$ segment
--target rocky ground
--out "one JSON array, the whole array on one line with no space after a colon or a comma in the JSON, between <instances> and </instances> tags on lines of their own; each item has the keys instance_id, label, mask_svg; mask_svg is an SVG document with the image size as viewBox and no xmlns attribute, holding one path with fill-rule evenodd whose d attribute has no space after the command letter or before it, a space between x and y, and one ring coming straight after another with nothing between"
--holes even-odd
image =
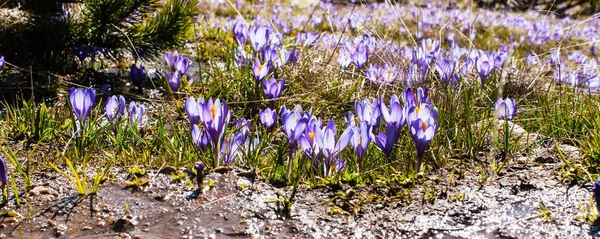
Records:
<instances>
[{"instance_id":1,"label":"rocky ground","mask_svg":"<svg viewBox=\"0 0 600 239\"><path fill-rule=\"evenodd\" d=\"M490 176L483 184L481 174L474 170L467 170L463 177L443 172L417 179L423 183L411 188L401 183L382 182L371 185L347 185L313 187L301 186L293 202L291 213L284 215L282 197L291 194L291 188L278 188L267 184L250 172L240 169L207 175L203 192L194 191L195 184L186 179L176 183L170 173L180 171L174 168L165 168L148 173L141 178L149 180L147 185L137 188L127 188L124 182L130 180L125 169L113 172L114 176L103 185L96 196L78 197L67 179L50 170L32 176L34 187L28 196L21 195L21 202L29 200L29 205L16 209L14 201L2 206L2 211L14 210L25 217L4 217L0 229L1 238L199 238L220 238L235 237L258 238L493 238L587 238L590 226L575 217L583 217L580 208L588 208L590 195L588 185L564 184L556 172L562 164L553 147L539 149L531 156L514 159L500 174ZM579 157L576 148L566 145L559 146L568 157Z\"/></svg>"}]
</instances>

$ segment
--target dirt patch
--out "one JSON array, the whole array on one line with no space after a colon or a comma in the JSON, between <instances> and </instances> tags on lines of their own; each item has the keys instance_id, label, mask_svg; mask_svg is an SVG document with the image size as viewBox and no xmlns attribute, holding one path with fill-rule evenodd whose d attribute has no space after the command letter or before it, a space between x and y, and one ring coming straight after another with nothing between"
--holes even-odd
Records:
<instances>
[{"instance_id":1,"label":"dirt patch","mask_svg":"<svg viewBox=\"0 0 600 239\"><path fill-rule=\"evenodd\" d=\"M37 186L29 194L30 207L29 214L26 206L15 210L14 199L1 207L3 211L14 210L32 218L16 220L4 218L0 231L1 238L113 238L117 236L125 238L222 238L245 237L302 238L338 238L342 237L365 238L426 238L430 237L453 238L579 238L588 236L589 225L576 219L580 207L589 207L589 189L559 183L560 179L556 172L560 166L559 161L540 151L546 158L540 162L541 155L517 161L483 184L478 181L481 177L475 170L468 170L463 177L449 181L449 172L436 172L436 176L422 178L424 183L411 189L393 183L355 186L344 184L333 187L308 188L300 186L289 215L282 214L281 197L291 193L291 188L277 188L258 180L245 177L248 173L238 169L224 174L212 173L207 176L203 192L196 191L191 181L175 182L170 174L150 173L144 177L151 180L148 186L137 190L128 190L123 183L129 176L123 171L114 173L114 179L104 184L96 196L80 197L73 194L72 184L50 170L33 176Z\"/></svg>"}]
</instances>

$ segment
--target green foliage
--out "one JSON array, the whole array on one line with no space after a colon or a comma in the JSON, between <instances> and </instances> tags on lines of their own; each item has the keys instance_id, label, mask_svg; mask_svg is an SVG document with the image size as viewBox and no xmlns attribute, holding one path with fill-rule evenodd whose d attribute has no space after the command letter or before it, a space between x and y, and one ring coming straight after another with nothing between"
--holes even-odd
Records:
<instances>
[{"instance_id":1,"label":"green foliage","mask_svg":"<svg viewBox=\"0 0 600 239\"><path fill-rule=\"evenodd\" d=\"M80 57L91 57L93 61L99 55L112 60L118 60L127 52L145 58L155 57L168 49L182 46L189 37L193 25L194 17L198 15L197 0L170 0L166 2L159 0L85 0L79 1L53 0L32 0L28 1L10 0L8 6L16 6L22 4L21 9L29 14L29 20L5 29L0 29L0 36L8 36L10 40L2 42L3 55L11 56L18 55L12 62L20 66L26 66L30 65L35 69L46 69L70 71L73 64L65 64L74 59L74 53ZM14 34L15 30L22 34Z\"/></svg>"}]
</instances>

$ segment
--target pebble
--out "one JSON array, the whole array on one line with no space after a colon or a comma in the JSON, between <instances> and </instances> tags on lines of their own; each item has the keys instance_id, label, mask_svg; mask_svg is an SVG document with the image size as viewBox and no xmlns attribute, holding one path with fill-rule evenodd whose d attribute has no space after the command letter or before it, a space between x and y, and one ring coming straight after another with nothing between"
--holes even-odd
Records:
<instances>
[{"instance_id":1,"label":"pebble","mask_svg":"<svg viewBox=\"0 0 600 239\"><path fill-rule=\"evenodd\" d=\"M37 195L46 195L52 193L49 191L51 190L47 188L42 186L36 186L38 187L34 187L30 192L30 194Z\"/></svg>"}]
</instances>

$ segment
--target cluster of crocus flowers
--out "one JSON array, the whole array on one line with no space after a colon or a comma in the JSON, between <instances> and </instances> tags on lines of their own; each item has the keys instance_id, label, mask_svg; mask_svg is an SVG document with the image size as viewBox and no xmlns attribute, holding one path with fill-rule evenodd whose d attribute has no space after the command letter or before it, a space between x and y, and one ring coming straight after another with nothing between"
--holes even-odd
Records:
<instances>
[{"instance_id":1,"label":"cluster of crocus flowers","mask_svg":"<svg viewBox=\"0 0 600 239\"><path fill-rule=\"evenodd\" d=\"M167 82L171 90L172 91L176 91L180 89L182 79L187 77L186 73L189 66L190 62L183 54L180 54L176 51L172 53L168 52L164 55L165 61L167 65L168 70L167 77Z\"/></svg>"},{"instance_id":2,"label":"cluster of crocus flowers","mask_svg":"<svg viewBox=\"0 0 600 239\"><path fill-rule=\"evenodd\" d=\"M233 25L234 38L238 46L235 57L237 66L244 67L248 62L252 61L252 73L255 79L262 87L265 94L268 98L275 99L279 97L284 87L284 78L278 81L273 77L269 78L272 72L280 68L285 65L293 63L297 61L298 53L296 50L288 50L282 44L282 35L270 28L261 26L255 27L251 26L240 20ZM253 53L248 52L244 46L249 43L254 51ZM254 57L253 61L250 57Z\"/></svg>"},{"instance_id":3,"label":"cluster of crocus flowers","mask_svg":"<svg viewBox=\"0 0 600 239\"><path fill-rule=\"evenodd\" d=\"M393 84L396 79L398 75L398 68L395 66L388 63L378 68L378 65L375 63L369 65L365 73L366 78L372 83L377 85L386 84Z\"/></svg>"},{"instance_id":4,"label":"cluster of crocus flowers","mask_svg":"<svg viewBox=\"0 0 600 239\"><path fill-rule=\"evenodd\" d=\"M495 102L494 109L497 120L505 120L509 121L513 119L517 111L517 107L515 101L508 98L504 99L500 98Z\"/></svg>"},{"instance_id":5,"label":"cluster of crocus flowers","mask_svg":"<svg viewBox=\"0 0 600 239\"><path fill-rule=\"evenodd\" d=\"M90 88L86 89L78 88L72 88L70 91L70 95L69 97L72 108L77 118L82 125L85 121L89 115L92 109L95 102L96 92L94 89Z\"/></svg>"},{"instance_id":6,"label":"cluster of crocus flowers","mask_svg":"<svg viewBox=\"0 0 600 239\"><path fill-rule=\"evenodd\" d=\"M227 107L226 102L219 99L214 100L211 98L206 101L201 98L197 100L192 97L186 99L184 107L192 128L191 133L193 142L201 149L206 148L209 144L212 148L214 153L213 166L219 166L222 160L225 165L232 163L233 156L239 147L239 145L232 145L237 144L245 143L246 140L240 140L236 135L225 135L225 130L231 119L231 112Z\"/></svg>"},{"instance_id":7,"label":"cluster of crocus flowers","mask_svg":"<svg viewBox=\"0 0 600 239\"><path fill-rule=\"evenodd\" d=\"M129 124L137 129L142 124L145 111L145 106L136 102L132 101L127 106L125 98L121 95L117 96L114 95L109 97L105 106L105 115L108 120L113 123L117 123L124 117L128 117ZM114 127L113 130L117 130Z\"/></svg>"},{"instance_id":8,"label":"cluster of crocus flowers","mask_svg":"<svg viewBox=\"0 0 600 239\"><path fill-rule=\"evenodd\" d=\"M369 53L369 49L368 44L361 39L359 37L353 41L348 41L340 48L340 52L338 56L338 62L343 69L348 68L353 63L357 68L361 68L365 65L368 60Z\"/></svg>"}]
</instances>

